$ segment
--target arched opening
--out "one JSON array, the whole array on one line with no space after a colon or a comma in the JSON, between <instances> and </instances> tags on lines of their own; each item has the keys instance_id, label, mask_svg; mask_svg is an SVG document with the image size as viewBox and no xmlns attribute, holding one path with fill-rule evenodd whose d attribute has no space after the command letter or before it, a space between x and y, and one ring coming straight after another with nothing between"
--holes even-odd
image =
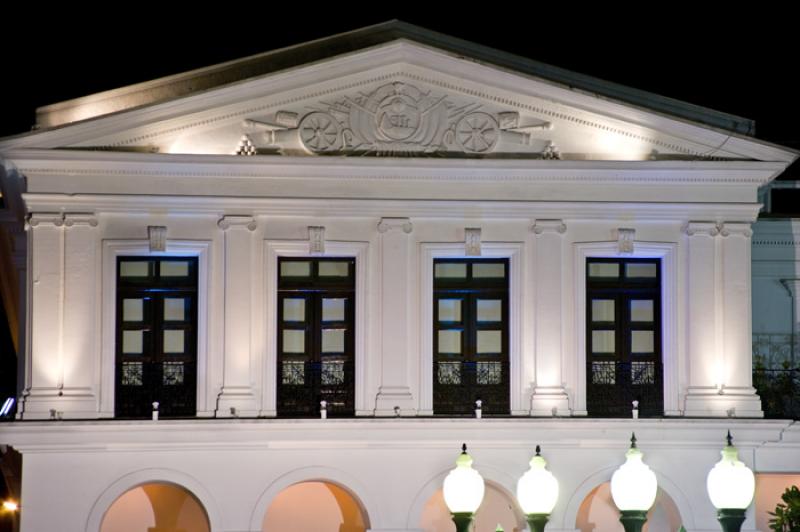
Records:
<instances>
[{"instance_id":1,"label":"arched opening","mask_svg":"<svg viewBox=\"0 0 800 532\"><path fill-rule=\"evenodd\" d=\"M576 528L583 532L623 532L624 528L619 520L619 512L612 499L610 488L610 482L604 482L591 491L583 501L579 509L576 521ZM655 531L674 531L679 529L683 523L677 506L667 493L659 488L654 505L648 513L647 521L642 532Z\"/></svg>"},{"instance_id":2,"label":"arched opening","mask_svg":"<svg viewBox=\"0 0 800 532\"><path fill-rule=\"evenodd\" d=\"M485 488L485 493L483 501L475 516L474 529L482 531L495 530L498 524L507 532L522 532L526 530L526 522L524 516L513 498L508 495L505 490L487 481ZM452 521L450 513L444 501L443 491L439 488L425 504L420 521L420 528L426 532L455 532L455 526Z\"/></svg>"},{"instance_id":3,"label":"arched opening","mask_svg":"<svg viewBox=\"0 0 800 532\"><path fill-rule=\"evenodd\" d=\"M147 483L129 490L116 499L106 512L100 528L100 532L210 532L210 525L206 512L198 499L187 490L177 485L166 483Z\"/></svg>"},{"instance_id":4,"label":"arched opening","mask_svg":"<svg viewBox=\"0 0 800 532\"><path fill-rule=\"evenodd\" d=\"M265 515L262 525L262 532L269 532L289 530L296 532L365 532L369 527L368 517L358 500L345 489L333 483L321 481L309 481L295 484L281 491L272 501Z\"/></svg>"}]
</instances>

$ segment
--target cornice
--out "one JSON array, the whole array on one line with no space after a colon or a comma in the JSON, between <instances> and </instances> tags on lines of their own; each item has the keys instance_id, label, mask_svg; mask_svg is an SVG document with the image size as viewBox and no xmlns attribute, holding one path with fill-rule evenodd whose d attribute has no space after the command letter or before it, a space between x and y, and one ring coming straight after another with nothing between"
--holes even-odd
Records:
<instances>
[{"instance_id":1,"label":"cornice","mask_svg":"<svg viewBox=\"0 0 800 532\"><path fill-rule=\"evenodd\" d=\"M302 157L284 156L239 157L230 155L177 155L80 151L19 150L6 155L26 177L45 176L85 176L134 178L138 176L166 178L173 177L211 178L292 179L332 179L338 181L378 181L393 180L487 182L525 182L653 184L725 184L761 186L785 169L785 163L752 161L579 161L496 159L364 158Z\"/></svg>"},{"instance_id":2,"label":"cornice","mask_svg":"<svg viewBox=\"0 0 800 532\"><path fill-rule=\"evenodd\" d=\"M27 194L23 196L30 211L62 211L120 213L168 212L172 215L207 215L219 218L230 212L249 212L253 217L288 216L335 216L353 217L356 212L359 217L394 218L512 219L569 220L607 220L616 222L635 223L639 221L673 221L682 223L700 217L718 220L744 220L756 218L761 205L754 203L669 203L647 202L636 203L614 202L468 201L353 199L239 198L233 197L181 196L52 194ZM717 222L710 222L715 228Z\"/></svg>"}]
</instances>

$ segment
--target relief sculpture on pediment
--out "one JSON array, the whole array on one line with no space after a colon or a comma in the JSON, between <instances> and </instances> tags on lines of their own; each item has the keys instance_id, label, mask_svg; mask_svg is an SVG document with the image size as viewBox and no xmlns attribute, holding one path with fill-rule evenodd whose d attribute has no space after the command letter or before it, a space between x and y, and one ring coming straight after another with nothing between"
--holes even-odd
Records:
<instances>
[{"instance_id":1,"label":"relief sculpture on pediment","mask_svg":"<svg viewBox=\"0 0 800 532\"><path fill-rule=\"evenodd\" d=\"M244 133L237 154L254 155L259 153L363 155L381 155L386 156L436 154L483 156L498 153L516 153L550 158L555 152L549 140L535 137L534 131L549 131L549 123L541 121L525 126L521 126L519 113L511 111L493 112L474 102L459 102L446 94L432 94L402 81L379 86L375 91L344 97L334 102L315 105L304 113L283 109L267 120L247 119Z\"/></svg>"}]
</instances>

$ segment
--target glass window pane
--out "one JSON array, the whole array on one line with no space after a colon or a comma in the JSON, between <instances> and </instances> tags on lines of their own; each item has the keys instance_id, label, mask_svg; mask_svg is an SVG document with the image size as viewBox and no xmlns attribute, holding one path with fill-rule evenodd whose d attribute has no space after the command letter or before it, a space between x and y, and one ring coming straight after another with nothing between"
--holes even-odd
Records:
<instances>
[{"instance_id":1,"label":"glass window pane","mask_svg":"<svg viewBox=\"0 0 800 532\"><path fill-rule=\"evenodd\" d=\"M321 385L331 386L340 385L345 382L344 361L326 361L328 360L322 362L321 375Z\"/></svg>"},{"instance_id":2,"label":"glass window pane","mask_svg":"<svg viewBox=\"0 0 800 532\"><path fill-rule=\"evenodd\" d=\"M281 277L306 277L310 276L311 270L311 263L306 261L286 261L280 263L280 273Z\"/></svg>"},{"instance_id":3,"label":"glass window pane","mask_svg":"<svg viewBox=\"0 0 800 532\"><path fill-rule=\"evenodd\" d=\"M322 277L347 277L349 274L349 262L343 261L324 261L319 263L319 275Z\"/></svg>"},{"instance_id":4,"label":"glass window pane","mask_svg":"<svg viewBox=\"0 0 800 532\"><path fill-rule=\"evenodd\" d=\"M143 354L143 344L144 330L132 330L130 331L123 331L123 353L128 354Z\"/></svg>"},{"instance_id":5,"label":"glass window pane","mask_svg":"<svg viewBox=\"0 0 800 532\"><path fill-rule=\"evenodd\" d=\"M184 321L186 318L186 300L183 298L164 298L164 321Z\"/></svg>"},{"instance_id":6,"label":"glass window pane","mask_svg":"<svg viewBox=\"0 0 800 532\"><path fill-rule=\"evenodd\" d=\"M473 263L473 269L472 274L473 278L501 278L505 277L505 263Z\"/></svg>"},{"instance_id":7,"label":"glass window pane","mask_svg":"<svg viewBox=\"0 0 800 532\"><path fill-rule=\"evenodd\" d=\"M657 265L653 263L630 263L626 265L626 277L633 278L655 278L657 275Z\"/></svg>"},{"instance_id":8,"label":"glass window pane","mask_svg":"<svg viewBox=\"0 0 800 532\"><path fill-rule=\"evenodd\" d=\"M322 332L322 353L343 353L345 350L345 329L324 329Z\"/></svg>"},{"instance_id":9,"label":"glass window pane","mask_svg":"<svg viewBox=\"0 0 800 532\"><path fill-rule=\"evenodd\" d=\"M345 321L346 298L323 298L322 305L322 320L327 322L332 321Z\"/></svg>"},{"instance_id":10,"label":"glass window pane","mask_svg":"<svg viewBox=\"0 0 800 532\"><path fill-rule=\"evenodd\" d=\"M438 352L448 354L461 354L461 330L440 330L438 333Z\"/></svg>"},{"instance_id":11,"label":"glass window pane","mask_svg":"<svg viewBox=\"0 0 800 532\"><path fill-rule=\"evenodd\" d=\"M619 264L615 263L589 263L589 277L610 278L615 278L619 277Z\"/></svg>"},{"instance_id":12,"label":"glass window pane","mask_svg":"<svg viewBox=\"0 0 800 532\"><path fill-rule=\"evenodd\" d=\"M654 353L654 331L631 331L631 351L634 353Z\"/></svg>"},{"instance_id":13,"label":"glass window pane","mask_svg":"<svg viewBox=\"0 0 800 532\"><path fill-rule=\"evenodd\" d=\"M502 353L502 331L493 331L479 330L477 333L477 353Z\"/></svg>"},{"instance_id":14,"label":"glass window pane","mask_svg":"<svg viewBox=\"0 0 800 532\"><path fill-rule=\"evenodd\" d=\"M477 299L477 318L479 322L498 322L502 321L502 300Z\"/></svg>"},{"instance_id":15,"label":"glass window pane","mask_svg":"<svg viewBox=\"0 0 800 532\"><path fill-rule=\"evenodd\" d=\"M285 298L283 301L283 321L305 321L305 298Z\"/></svg>"},{"instance_id":16,"label":"glass window pane","mask_svg":"<svg viewBox=\"0 0 800 532\"><path fill-rule=\"evenodd\" d=\"M652 322L654 319L654 300L630 300L630 320L636 322Z\"/></svg>"},{"instance_id":17,"label":"glass window pane","mask_svg":"<svg viewBox=\"0 0 800 532\"><path fill-rule=\"evenodd\" d=\"M592 300L592 322L613 322L615 319L615 300L598 300Z\"/></svg>"},{"instance_id":18,"label":"glass window pane","mask_svg":"<svg viewBox=\"0 0 800 532\"><path fill-rule=\"evenodd\" d=\"M184 342L184 338L185 332L182 330L164 330L163 334L164 346L164 353L184 353L185 349Z\"/></svg>"},{"instance_id":19,"label":"glass window pane","mask_svg":"<svg viewBox=\"0 0 800 532\"><path fill-rule=\"evenodd\" d=\"M592 353L615 353L615 331L592 331Z\"/></svg>"},{"instance_id":20,"label":"glass window pane","mask_svg":"<svg viewBox=\"0 0 800 532\"><path fill-rule=\"evenodd\" d=\"M283 329L283 353L305 353L305 330L291 330Z\"/></svg>"},{"instance_id":21,"label":"glass window pane","mask_svg":"<svg viewBox=\"0 0 800 532\"><path fill-rule=\"evenodd\" d=\"M437 263L435 266L435 278L457 278L462 279L466 278L467 266L465 263Z\"/></svg>"},{"instance_id":22,"label":"glass window pane","mask_svg":"<svg viewBox=\"0 0 800 532\"><path fill-rule=\"evenodd\" d=\"M461 322L461 299L438 299L438 320L442 322Z\"/></svg>"},{"instance_id":23,"label":"glass window pane","mask_svg":"<svg viewBox=\"0 0 800 532\"><path fill-rule=\"evenodd\" d=\"M143 299L123 299L123 321L130 322L141 322L143 319L143 313L144 303Z\"/></svg>"},{"instance_id":24,"label":"glass window pane","mask_svg":"<svg viewBox=\"0 0 800 532\"><path fill-rule=\"evenodd\" d=\"M160 275L163 277L185 277L189 275L189 261L162 261L160 264Z\"/></svg>"},{"instance_id":25,"label":"glass window pane","mask_svg":"<svg viewBox=\"0 0 800 532\"><path fill-rule=\"evenodd\" d=\"M149 261L122 261L120 265L120 277L147 277L149 274Z\"/></svg>"}]
</instances>

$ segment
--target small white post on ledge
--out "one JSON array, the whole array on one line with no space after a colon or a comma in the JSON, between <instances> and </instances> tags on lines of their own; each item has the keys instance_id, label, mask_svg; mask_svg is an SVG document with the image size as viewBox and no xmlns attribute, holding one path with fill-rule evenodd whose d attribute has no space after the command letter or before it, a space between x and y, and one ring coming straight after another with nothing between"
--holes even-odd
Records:
<instances>
[{"instance_id":1,"label":"small white post on ledge","mask_svg":"<svg viewBox=\"0 0 800 532\"><path fill-rule=\"evenodd\" d=\"M475 401L475 416L478 420L482 418L482 400L479 399Z\"/></svg>"},{"instance_id":2,"label":"small white post on ledge","mask_svg":"<svg viewBox=\"0 0 800 532\"><path fill-rule=\"evenodd\" d=\"M325 400L321 400L320 403L320 418L323 419L327 419L327 401Z\"/></svg>"},{"instance_id":3,"label":"small white post on ledge","mask_svg":"<svg viewBox=\"0 0 800 532\"><path fill-rule=\"evenodd\" d=\"M401 411L400 406L394 406L394 411L395 417L400 417L401 415Z\"/></svg>"},{"instance_id":4,"label":"small white post on ledge","mask_svg":"<svg viewBox=\"0 0 800 532\"><path fill-rule=\"evenodd\" d=\"M638 405L639 407L639 402L638 400L634 400L633 402L632 400L632 408L633 406L632 413L632 418L634 419L638 419L639 417L639 412Z\"/></svg>"},{"instance_id":5,"label":"small white post on ledge","mask_svg":"<svg viewBox=\"0 0 800 532\"><path fill-rule=\"evenodd\" d=\"M153 407L152 414L152 420L156 422L159 418L159 402L155 400L152 404L152 409Z\"/></svg>"}]
</instances>

